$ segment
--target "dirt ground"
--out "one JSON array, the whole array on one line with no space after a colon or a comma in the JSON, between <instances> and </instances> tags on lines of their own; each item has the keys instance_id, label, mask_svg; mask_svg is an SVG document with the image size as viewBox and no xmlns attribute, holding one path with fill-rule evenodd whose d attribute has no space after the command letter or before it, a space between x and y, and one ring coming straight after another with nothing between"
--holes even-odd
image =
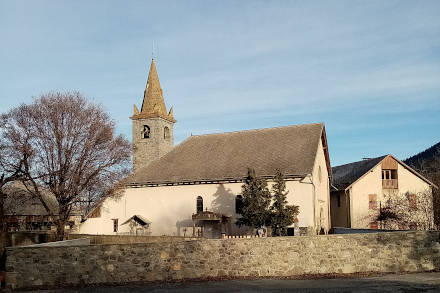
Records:
<instances>
[{"instance_id":1,"label":"dirt ground","mask_svg":"<svg viewBox=\"0 0 440 293\"><path fill-rule=\"evenodd\" d=\"M267 279L245 280L206 281L188 282L164 283L152 283L140 285L110 286L97 286L81 288L29 291L19 291L23 292L54 293L68 292L66 293L83 292L100 292L104 293L123 292L180 292L184 293L189 292L292 292L440 292L440 272L433 272L429 273L405 274L392 274L377 276L364 277L308 279Z\"/></svg>"}]
</instances>

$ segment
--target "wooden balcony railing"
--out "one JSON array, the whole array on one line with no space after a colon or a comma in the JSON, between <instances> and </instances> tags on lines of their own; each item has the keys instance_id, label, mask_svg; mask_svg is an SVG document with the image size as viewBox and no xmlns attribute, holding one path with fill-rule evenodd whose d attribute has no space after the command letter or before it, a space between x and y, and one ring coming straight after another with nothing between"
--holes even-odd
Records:
<instances>
[{"instance_id":1,"label":"wooden balcony railing","mask_svg":"<svg viewBox=\"0 0 440 293\"><path fill-rule=\"evenodd\" d=\"M383 189L398 189L398 180L396 179L382 179L382 185Z\"/></svg>"}]
</instances>

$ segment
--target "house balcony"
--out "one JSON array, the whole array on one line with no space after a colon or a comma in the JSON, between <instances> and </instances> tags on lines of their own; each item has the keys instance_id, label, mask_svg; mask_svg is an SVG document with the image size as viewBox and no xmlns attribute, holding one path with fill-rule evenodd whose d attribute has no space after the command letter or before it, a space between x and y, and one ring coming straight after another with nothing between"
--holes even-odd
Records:
<instances>
[{"instance_id":1,"label":"house balcony","mask_svg":"<svg viewBox=\"0 0 440 293\"><path fill-rule=\"evenodd\" d=\"M383 189L398 189L398 180L396 179L382 179L382 185Z\"/></svg>"}]
</instances>

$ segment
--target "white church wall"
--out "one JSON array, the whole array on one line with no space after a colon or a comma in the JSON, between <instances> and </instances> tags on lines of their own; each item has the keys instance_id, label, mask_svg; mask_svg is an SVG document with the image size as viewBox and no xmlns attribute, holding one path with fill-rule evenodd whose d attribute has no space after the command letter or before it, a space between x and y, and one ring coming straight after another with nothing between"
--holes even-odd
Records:
<instances>
[{"instance_id":1,"label":"white church wall","mask_svg":"<svg viewBox=\"0 0 440 293\"><path fill-rule=\"evenodd\" d=\"M322 141L321 141L318 146L317 154L315 158L314 168L312 173L313 181L315 188L315 227L318 233L321 228L325 231L329 230L331 225L330 220L330 200L329 177L329 173L327 168L325 156L323 148Z\"/></svg>"},{"instance_id":2,"label":"white church wall","mask_svg":"<svg viewBox=\"0 0 440 293\"><path fill-rule=\"evenodd\" d=\"M192 233L192 214L196 212L196 201L198 196L203 196L204 210L218 212L232 217L233 224L237 216L235 212L235 198L241 191L242 183L227 183L225 184L210 184L167 186L134 188L127 188L124 195L117 199L107 199L103 204L100 218L92 218L82 223L78 233L91 234L116 234L113 230L113 219L118 219L119 225L134 215L140 215L152 222L151 227L152 235L182 235L182 227L188 227L187 235ZM285 183L289 191L288 202L300 206L299 227L313 227L313 208L312 185L295 181ZM240 230L232 225L232 233L240 234Z\"/></svg>"}]
</instances>

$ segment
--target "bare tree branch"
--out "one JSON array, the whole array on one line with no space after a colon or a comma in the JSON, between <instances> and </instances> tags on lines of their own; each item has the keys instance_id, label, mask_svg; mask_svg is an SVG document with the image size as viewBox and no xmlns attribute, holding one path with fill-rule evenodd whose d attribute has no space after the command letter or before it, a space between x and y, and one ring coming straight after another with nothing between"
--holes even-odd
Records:
<instances>
[{"instance_id":1,"label":"bare tree branch","mask_svg":"<svg viewBox=\"0 0 440 293\"><path fill-rule=\"evenodd\" d=\"M22 105L10 111L5 117L8 126L5 130L6 138L17 150L17 155L26 154L23 164L23 175L21 179L26 188L31 194L40 199L42 203L49 212L49 207L44 201L44 192L50 192L55 196L59 207L59 216L57 231L59 240L64 236L64 226L76 203L88 201L92 198L94 202L107 195L112 186L128 174L130 168L131 146L129 142L121 136L115 136L115 123L101 107L87 101L80 93L73 93L51 93L42 96L29 105Z\"/></svg>"}]
</instances>

